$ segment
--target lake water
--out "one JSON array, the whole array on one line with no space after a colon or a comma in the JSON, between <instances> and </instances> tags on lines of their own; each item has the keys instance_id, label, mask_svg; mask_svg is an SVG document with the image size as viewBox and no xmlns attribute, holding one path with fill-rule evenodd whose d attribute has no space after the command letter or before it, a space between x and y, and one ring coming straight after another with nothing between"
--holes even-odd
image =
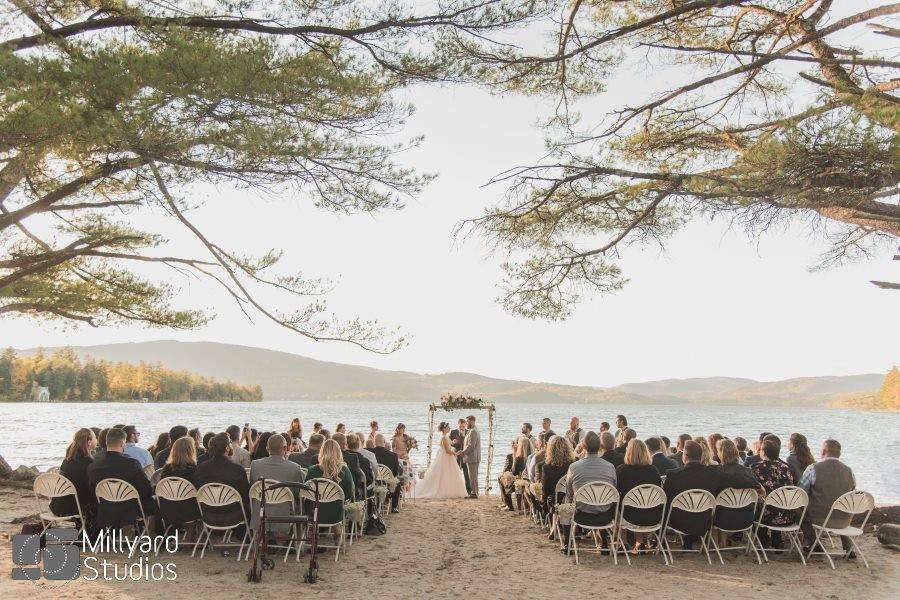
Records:
<instances>
[{"instance_id":1,"label":"lake water","mask_svg":"<svg viewBox=\"0 0 900 600\"><path fill-rule=\"evenodd\" d=\"M900 413L871 413L852 410L768 407L728 407L701 405L596 405L551 403L543 404L498 404L495 423L495 453L492 473L498 474L510 443L525 420L539 429L541 417L551 417L556 433L564 432L571 416L580 416L583 428L596 430L602 420L613 423L615 414L623 413L641 438L663 434L674 440L678 434L706 435L712 432L754 440L761 431L770 431L781 437L785 444L790 432L799 431L807 436L816 456L822 440L832 437L842 442L844 460L854 470L859 488L871 491L879 502L900 501L900 467L895 459L900 453ZM205 431L220 431L230 424L243 425L246 421L259 430L285 431L292 417L301 417L307 438L314 421L320 421L331 431L341 421L351 429L368 432L368 422L377 419L384 434L391 433L396 422L406 423L407 433L418 439L420 450L412 452L412 460L423 467L426 459L428 418L427 403L358 401L354 402L267 401L260 403L173 403L155 404L109 403L62 404L46 403L0 403L0 421L4 432L0 439L0 454L14 467L23 464L45 468L58 465L75 428L89 426L105 427L117 423L135 424L142 433L141 446L151 445L159 433L178 423ZM481 431L483 452L487 451L487 417L485 411L475 411ZM444 420L453 423L467 412L436 412L435 423Z\"/></svg>"}]
</instances>

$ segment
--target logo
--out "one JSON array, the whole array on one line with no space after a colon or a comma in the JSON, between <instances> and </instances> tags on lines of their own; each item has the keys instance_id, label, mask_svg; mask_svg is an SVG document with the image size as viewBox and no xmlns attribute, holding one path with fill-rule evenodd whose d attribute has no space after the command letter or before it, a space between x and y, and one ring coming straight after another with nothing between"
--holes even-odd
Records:
<instances>
[{"instance_id":1,"label":"logo","mask_svg":"<svg viewBox=\"0 0 900 600\"><path fill-rule=\"evenodd\" d=\"M15 534L12 539L12 559L14 566L12 570L12 579L36 581L40 579L68 581L79 578L81 561L81 549L72 543L76 538L76 529L50 528L42 534Z\"/></svg>"}]
</instances>

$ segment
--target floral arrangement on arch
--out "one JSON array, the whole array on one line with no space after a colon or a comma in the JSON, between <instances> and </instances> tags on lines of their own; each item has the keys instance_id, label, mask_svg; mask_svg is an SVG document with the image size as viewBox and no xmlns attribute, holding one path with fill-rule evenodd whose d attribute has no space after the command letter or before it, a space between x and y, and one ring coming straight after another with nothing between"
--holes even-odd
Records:
<instances>
[{"instance_id":1,"label":"floral arrangement on arch","mask_svg":"<svg viewBox=\"0 0 900 600\"><path fill-rule=\"evenodd\" d=\"M482 398L476 397L469 395L457 395L448 393L441 396L439 408L448 411L464 409L481 409L486 408L486 404Z\"/></svg>"}]
</instances>

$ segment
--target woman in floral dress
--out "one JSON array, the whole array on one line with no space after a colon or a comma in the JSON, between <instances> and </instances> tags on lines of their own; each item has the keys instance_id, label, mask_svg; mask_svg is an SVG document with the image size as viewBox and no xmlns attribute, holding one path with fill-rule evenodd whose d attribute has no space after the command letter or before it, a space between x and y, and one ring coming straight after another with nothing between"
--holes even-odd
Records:
<instances>
[{"instance_id":1,"label":"woman in floral dress","mask_svg":"<svg viewBox=\"0 0 900 600\"><path fill-rule=\"evenodd\" d=\"M774 439L767 438L763 441L760 451L762 460L754 464L751 468L754 476L768 494L781 487L795 484L793 476L787 463L779 459L780 443ZM792 524L796 521L796 510L766 508L765 513L762 517L762 523L768 525L784 526ZM771 531L771 541L769 537L770 530L760 527L759 532L760 540L765 547L780 548L782 543L781 533L777 531Z\"/></svg>"}]
</instances>

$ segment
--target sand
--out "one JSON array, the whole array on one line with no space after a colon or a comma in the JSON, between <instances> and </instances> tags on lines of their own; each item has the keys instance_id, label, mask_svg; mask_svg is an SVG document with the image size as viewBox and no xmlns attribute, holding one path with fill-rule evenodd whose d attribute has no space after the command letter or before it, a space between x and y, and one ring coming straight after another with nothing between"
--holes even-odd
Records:
<instances>
[{"instance_id":1,"label":"sand","mask_svg":"<svg viewBox=\"0 0 900 600\"><path fill-rule=\"evenodd\" d=\"M317 598L363 599L377 596L395 599L505 598L585 598L589 597L674 599L679 598L854 598L883 599L900 597L900 555L880 546L870 534L862 542L872 568L868 572L860 562L839 563L835 572L820 558L805 568L793 557L776 557L769 565L758 566L752 557L728 555L725 566L708 564L698 556L676 555L675 567L664 566L660 557L639 557L633 566L614 566L608 556L583 556L581 566L563 555L527 518L497 510L497 499L407 502L402 513L388 517L389 534L378 538L366 538L356 543L337 564L330 553L321 562L320 581L312 586L302 583L302 564L278 562L274 571L267 571L261 584L245 583L247 564L209 553L203 561L183 551L171 558L159 559L176 563L176 582L14 582L10 580L11 552L7 536L20 530L10 519L34 513L34 500L29 491L0 487L0 598L96 598L111 599L172 598L269 598L295 596Z\"/></svg>"}]
</instances>

